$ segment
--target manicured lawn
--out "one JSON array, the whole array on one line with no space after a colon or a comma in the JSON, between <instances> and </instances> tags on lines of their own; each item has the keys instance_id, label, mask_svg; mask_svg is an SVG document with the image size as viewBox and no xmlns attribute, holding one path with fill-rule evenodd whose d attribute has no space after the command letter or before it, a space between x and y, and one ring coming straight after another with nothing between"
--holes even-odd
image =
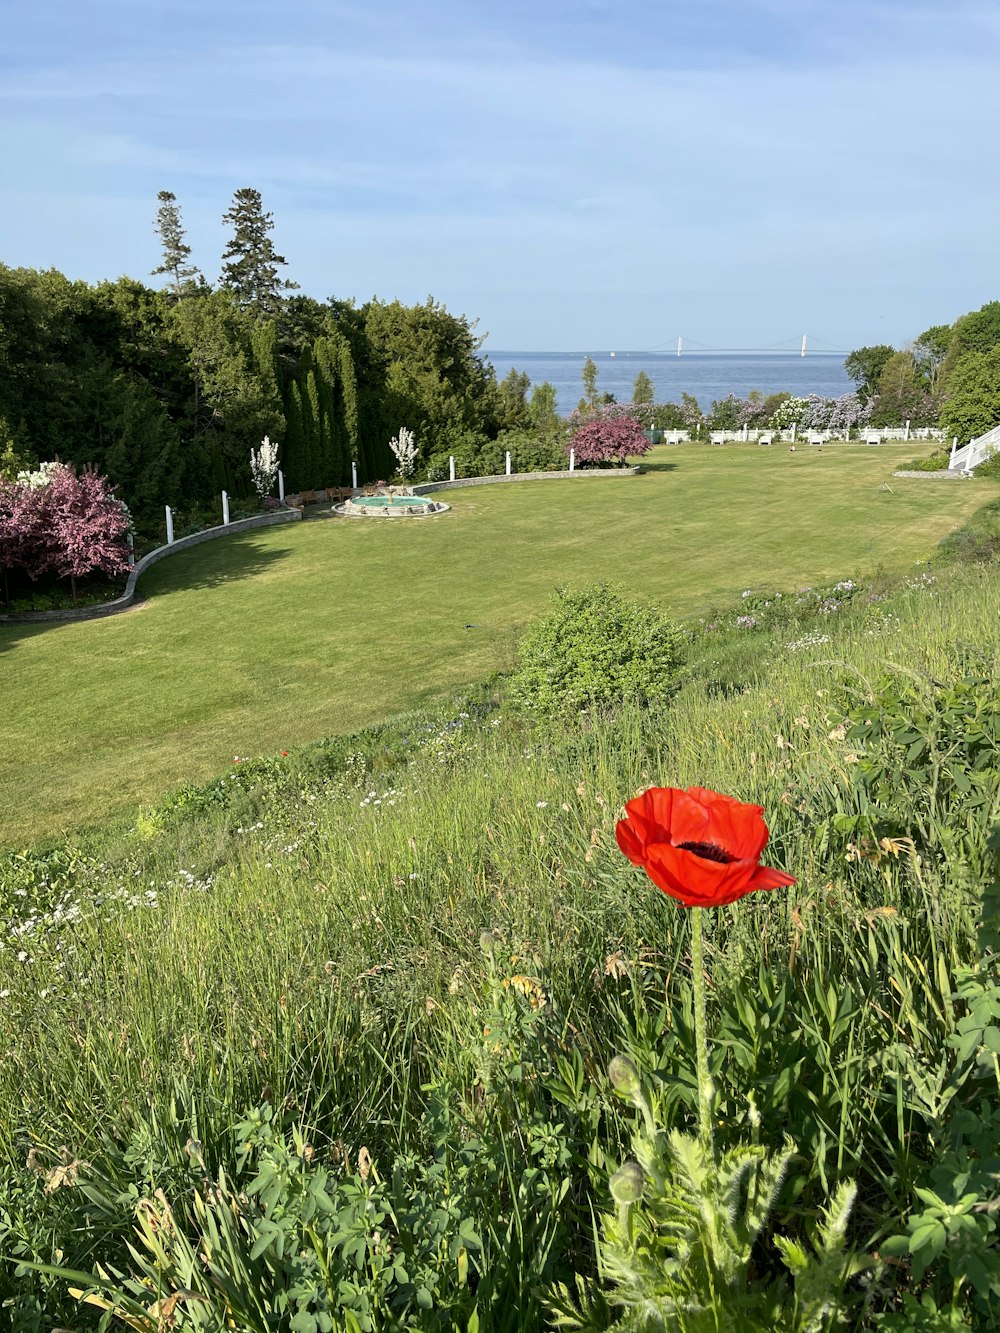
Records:
<instances>
[{"instance_id":1,"label":"manicured lawn","mask_svg":"<svg viewBox=\"0 0 1000 1333\"><path fill-rule=\"evenodd\" d=\"M659 448L642 477L542 482L459 490L444 495L453 511L438 518L416 521L331 520L262 530L203 545L158 564L140 582L146 605L110 620L47 628L0 626L5 742L0 760L0 843L19 844L77 827L223 770L237 756L270 753L390 716L509 664L518 627L544 608L554 584L617 580L679 615L731 598L747 587L791 588L882 568L899 569L930 555L939 539L1000 490L995 482L951 483L888 478L893 466L913 456L913 445L894 447L809 449Z\"/></svg>"}]
</instances>

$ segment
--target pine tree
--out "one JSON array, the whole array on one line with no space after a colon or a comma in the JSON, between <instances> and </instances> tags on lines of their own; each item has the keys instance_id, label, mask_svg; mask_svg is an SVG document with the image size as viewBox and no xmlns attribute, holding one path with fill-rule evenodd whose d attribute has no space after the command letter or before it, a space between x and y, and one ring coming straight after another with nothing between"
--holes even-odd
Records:
<instances>
[{"instance_id":1,"label":"pine tree","mask_svg":"<svg viewBox=\"0 0 1000 1333\"><path fill-rule=\"evenodd\" d=\"M173 282L173 294L178 298L197 289L196 275L200 277L198 268L187 263L192 249L185 243L185 235L180 213L180 208L173 193L168 191L160 191L157 197L160 203L154 225L160 239L163 251L163 262L152 271L152 275L169 274Z\"/></svg>"},{"instance_id":2,"label":"pine tree","mask_svg":"<svg viewBox=\"0 0 1000 1333\"><path fill-rule=\"evenodd\" d=\"M288 262L275 251L269 233L273 227L273 214L263 212L261 192L250 188L236 190L231 206L222 219L233 226L233 235L224 253L220 284L232 292L239 305L267 318L281 313L283 303L282 292L298 288L298 284L279 277L279 268Z\"/></svg>"},{"instance_id":3,"label":"pine tree","mask_svg":"<svg viewBox=\"0 0 1000 1333\"><path fill-rule=\"evenodd\" d=\"M632 396L632 402L637 405L650 405L654 403L655 394L653 382L644 370L640 370L634 381Z\"/></svg>"}]
</instances>

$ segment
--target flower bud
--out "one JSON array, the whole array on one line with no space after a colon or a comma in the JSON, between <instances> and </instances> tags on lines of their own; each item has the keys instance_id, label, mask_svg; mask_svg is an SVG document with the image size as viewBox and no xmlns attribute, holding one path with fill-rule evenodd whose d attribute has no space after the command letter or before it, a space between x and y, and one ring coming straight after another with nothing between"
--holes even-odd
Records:
<instances>
[{"instance_id":1,"label":"flower bud","mask_svg":"<svg viewBox=\"0 0 1000 1333\"><path fill-rule=\"evenodd\" d=\"M479 940L480 948L485 955L491 955L494 950L495 942L493 934L490 930L483 930L480 935Z\"/></svg>"},{"instance_id":2,"label":"flower bud","mask_svg":"<svg viewBox=\"0 0 1000 1333\"><path fill-rule=\"evenodd\" d=\"M616 1091L625 1096L633 1098L641 1092L641 1081L639 1073L633 1062L625 1056L617 1055L611 1061L608 1068L608 1077Z\"/></svg>"},{"instance_id":3,"label":"flower bud","mask_svg":"<svg viewBox=\"0 0 1000 1333\"><path fill-rule=\"evenodd\" d=\"M613 1197L618 1204L632 1204L637 1202L642 1198L645 1182L645 1174L641 1166L635 1161L627 1161L615 1172L610 1181L610 1189Z\"/></svg>"}]
</instances>

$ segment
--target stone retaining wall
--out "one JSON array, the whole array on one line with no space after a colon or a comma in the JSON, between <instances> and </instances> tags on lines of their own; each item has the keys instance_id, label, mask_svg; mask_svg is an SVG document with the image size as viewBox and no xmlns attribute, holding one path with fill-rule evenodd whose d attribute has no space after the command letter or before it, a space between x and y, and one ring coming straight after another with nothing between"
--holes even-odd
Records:
<instances>
[{"instance_id":1,"label":"stone retaining wall","mask_svg":"<svg viewBox=\"0 0 1000 1333\"><path fill-rule=\"evenodd\" d=\"M113 601L93 606L23 613L11 615L0 615L0 623L36 623L81 621L105 617L127 609L134 603L136 582L150 566L167 556L209 540L254 528L300 521L302 517L300 510L293 509L273 512L232 522L195 533L153 550L137 562L130 572L123 595Z\"/></svg>"},{"instance_id":2,"label":"stone retaining wall","mask_svg":"<svg viewBox=\"0 0 1000 1333\"><path fill-rule=\"evenodd\" d=\"M908 478L962 480L970 479L971 474L945 469L940 469L932 471L910 470L903 470L892 472L894 477Z\"/></svg>"}]
</instances>

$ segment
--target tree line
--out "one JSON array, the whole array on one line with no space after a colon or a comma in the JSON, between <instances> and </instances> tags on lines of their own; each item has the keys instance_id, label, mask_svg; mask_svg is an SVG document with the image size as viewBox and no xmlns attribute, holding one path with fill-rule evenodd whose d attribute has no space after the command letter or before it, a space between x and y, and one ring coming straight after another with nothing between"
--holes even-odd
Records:
<instances>
[{"instance_id":1,"label":"tree line","mask_svg":"<svg viewBox=\"0 0 1000 1333\"><path fill-rule=\"evenodd\" d=\"M873 425L892 425L908 419L915 425L939 425L947 437L956 436L962 444L1000 424L1000 301L992 301L948 324L931 326L901 350L885 343L853 350L845 361L845 369L857 386L859 398L871 404L870 417Z\"/></svg>"},{"instance_id":2,"label":"tree line","mask_svg":"<svg viewBox=\"0 0 1000 1333\"><path fill-rule=\"evenodd\" d=\"M518 470L563 466L567 431L581 422L559 418L554 388L514 369L498 384L472 320L452 314L430 297L423 304L314 298L300 294L272 240L273 221L256 189L238 189L223 219L231 231L214 284L194 264L177 198L167 190L159 193L155 224L161 255L150 276L164 280L160 288L126 277L90 285L57 272L0 267L0 475L11 476L53 459L107 476L144 531L155 532L166 503L181 509L215 505L220 491L251 495L250 452L267 435L278 443L288 490L348 485L354 465L361 483L389 477L397 466L389 444L403 426L415 432L421 471L446 476L449 454L465 473L501 470L508 449ZM933 326L902 351L886 345L856 349L844 363L857 387L857 409L837 399L830 412L859 422L937 424L964 441L1000 423L1000 302L992 302L948 325ZM735 414L760 420L793 407L777 394L741 407L725 399L704 417L694 397L656 405L649 377L641 373L632 396L642 425L670 428L726 424ZM610 398L597 392L595 365L587 359L579 416L584 420Z\"/></svg>"},{"instance_id":3,"label":"tree line","mask_svg":"<svg viewBox=\"0 0 1000 1333\"><path fill-rule=\"evenodd\" d=\"M390 476L396 465L388 444L403 424L415 432L424 458L469 435L482 442L521 422L520 395L505 392L479 351L482 340L465 316L454 316L432 298L413 306L373 299L361 305L334 297L322 302L299 293L271 239L273 220L256 189L241 189L224 217L232 231L215 284L192 263L179 206L171 192L161 191L155 225L163 256L151 275L167 279L159 289L129 277L89 285L59 272L0 267L0 473L10 476L53 458L107 475L142 527L157 524L166 503L178 507L214 504L223 488L236 495L252 493L249 454L266 434L281 443L281 464L289 490L349 484L354 463L360 483Z\"/></svg>"}]
</instances>

